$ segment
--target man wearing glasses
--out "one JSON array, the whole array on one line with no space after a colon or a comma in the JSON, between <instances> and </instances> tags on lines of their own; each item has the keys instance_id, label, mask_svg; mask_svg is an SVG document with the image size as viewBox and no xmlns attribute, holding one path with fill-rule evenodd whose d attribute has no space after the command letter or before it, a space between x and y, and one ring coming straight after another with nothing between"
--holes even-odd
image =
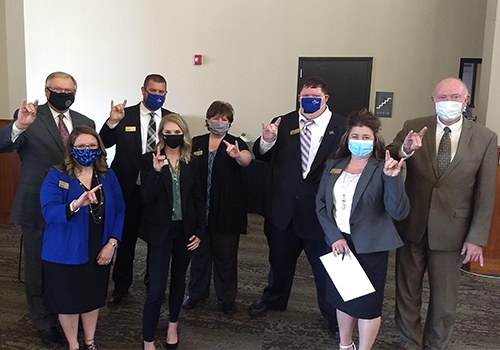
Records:
<instances>
[{"instance_id":1,"label":"man wearing glasses","mask_svg":"<svg viewBox=\"0 0 500 350\"><path fill-rule=\"evenodd\" d=\"M144 99L136 105L125 108L126 100L122 103L115 105L111 100L111 107L110 116L101 129L100 134L106 148L116 145L116 153L111 167L115 172L121 186L126 207L125 219L121 242L118 248L112 277L115 284L114 290L108 299L108 305L113 306L118 304L128 292L133 280L133 263L135 255L135 247L138 236L138 232L143 210L143 206L140 194L140 162L142 154L152 151L158 141L158 125L163 116L172 113L162 107L167 93L167 84L165 78L158 74L151 74L146 77L141 90Z\"/></svg>"},{"instance_id":2,"label":"man wearing glasses","mask_svg":"<svg viewBox=\"0 0 500 350\"><path fill-rule=\"evenodd\" d=\"M62 162L64 155L65 146L74 127L84 125L95 128L95 123L84 115L69 109L75 99L77 84L72 76L63 72L54 72L47 77L45 85L46 104L38 106L38 101L29 104L24 100L20 109L15 112L13 122L0 130L0 152L11 152L16 150L21 160L21 176L11 214L11 221L21 226L24 243L25 273L25 289L30 316L44 344L50 348L56 348L62 345L62 339L61 335L56 327L57 315L49 313L44 305L43 278L41 254L43 233L45 224L40 205L40 190L47 171L53 166Z\"/></svg>"}]
</instances>

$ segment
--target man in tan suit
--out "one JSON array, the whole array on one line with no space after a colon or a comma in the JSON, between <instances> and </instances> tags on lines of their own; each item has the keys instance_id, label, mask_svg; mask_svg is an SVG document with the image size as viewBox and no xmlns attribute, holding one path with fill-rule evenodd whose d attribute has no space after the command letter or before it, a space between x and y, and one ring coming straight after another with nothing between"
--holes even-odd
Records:
<instances>
[{"instance_id":1,"label":"man in tan suit","mask_svg":"<svg viewBox=\"0 0 500 350\"><path fill-rule=\"evenodd\" d=\"M460 279L460 268L463 263L478 261L483 264L482 248L487 244L494 204L497 162L497 135L487 128L461 117L470 96L465 85L460 79L448 78L438 83L431 98L435 105L437 115L406 121L402 129L388 147L394 158L406 157L407 171L406 190L410 199L411 209L407 219L396 224L405 245L397 250L396 261L396 324L400 337L401 349L446 349L451 339L455 319ZM430 299L424 331L421 326L422 280L427 268L430 288Z\"/></svg>"}]
</instances>

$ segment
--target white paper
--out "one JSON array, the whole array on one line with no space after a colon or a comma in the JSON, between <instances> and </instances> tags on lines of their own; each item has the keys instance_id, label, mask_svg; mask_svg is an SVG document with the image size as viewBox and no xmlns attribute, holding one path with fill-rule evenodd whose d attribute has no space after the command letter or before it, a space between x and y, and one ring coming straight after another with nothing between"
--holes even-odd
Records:
<instances>
[{"instance_id":1,"label":"white paper","mask_svg":"<svg viewBox=\"0 0 500 350\"><path fill-rule=\"evenodd\" d=\"M328 273L344 302L375 292L375 290L365 272L352 252L346 253L343 258L342 254L335 256L331 252L320 257L320 258Z\"/></svg>"}]
</instances>

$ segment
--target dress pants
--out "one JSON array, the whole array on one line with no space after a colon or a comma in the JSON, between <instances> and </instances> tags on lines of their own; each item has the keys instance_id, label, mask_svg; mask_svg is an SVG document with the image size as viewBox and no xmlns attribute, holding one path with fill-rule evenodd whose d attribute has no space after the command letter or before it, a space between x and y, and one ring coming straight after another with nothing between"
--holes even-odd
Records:
<instances>
[{"instance_id":1,"label":"dress pants","mask_svg":"<svg viewBox=\"0 0 500 350\"><path fill-rule=\"evenodd\" d=\"M124 224L122 234L122 239L117 248L116 257L114 265L112 277L115 284L115 291L121 292L123 295L127 293L133 281L133 264L135 256L135 248L138 237L138 233L143 211L143 205L140 193L140 186L136 185L130 196L126 199L125 204L126 208L125 213Z\"/></svg>"},{"instance_id":2,"label":"dress pants","mask_svg":"<svg viewBox=\"0 0 500 350\"><path fill-rule=\"evenodd\" d=\"M22 225L22 229L24 245L25 277L25 290L30 316L37 330L42 331L55 326L57 321L57 315L49 312L46 308L44 302L43 273L43 268L41 256L44 229L30 226Z\"/></svg>"},{"instance_id":3,"label":"dress pants","mask_svg":"<svg viewBox=\"0 0 500 350\"><path fill-rule=\"evenodd\" d=\"M273 224L272 237L269 241L270 245L269 257L270 269L268 277L268 284L265 288L261 298L271 310L285 310L289 299L296 267L297 260L303 249L312 268L317 291L318 306L324 318L328 321L329 325L337 325L335 308L326 301L327 273L319 258L321 256L332 250L324 241L309 240L301 238L296 235L291 224L282 232Z\"/></svg>"},{"instance_id":4,"label":"dress pants","mask_svg":"<svg viewBox=\"0 0 500 350\"><path fill-rule=\"evenodd\" d=\"M238 249L240 234L225 234L215 231L210 231L207 229L200 244L199 248L194 251L191 262L189 289L188 295L195 301L207 298L209 294L211 277L212 265L214 274L214 285L218 301L221 302L230 302L234 301L237 293L237 265Z\"/></svg>"},{"instance_id":5,"label":"dress pants","mask_svg":"<svg viewBox=\"0 0 500 350\"><path fill-rule=\"evenodd\" d=\"M170 287L168 300L169 306L169 322L177 322L178 320L184 296L186 284L185 278L187 269L191 258L191 253L187 248L187 244L182 227L182 221L176 221L171 223L170 231L176 237L173 239L167 239L160 245L154 245L148 244L148 255L147 255L149 283L143 313L143 339L149 342L154 340L156 330L159 320L162 302L165 293L169 272L169 268L171 273L170 282Z\"/></svg>"},{"instance_id":6,"label":"dress pants","mask_svg":"<svg viewBox=\"0 0 500 350\"><path fill-rule=\"evenodd\" d=\"M442 251L430 250L428 246L427 233L418 244L404 239L404 246L398 249L396 255L396 303L395 316L396 326L400 336L400 345L409 350L424 349L446 349L451 340L455 320L459 289L460 277L460 269L463 259L459 251ZM430 297L427 315L423 332L421 324L422 288L424 274L427 268L428 273L430 292Z\"/></svg>"}]
</instances>

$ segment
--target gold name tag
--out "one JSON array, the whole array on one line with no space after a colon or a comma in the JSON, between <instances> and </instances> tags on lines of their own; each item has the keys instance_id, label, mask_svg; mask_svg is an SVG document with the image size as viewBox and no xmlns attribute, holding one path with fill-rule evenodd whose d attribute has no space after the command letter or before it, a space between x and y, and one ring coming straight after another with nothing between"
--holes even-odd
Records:
<instances>
[{"instance_id":1,"label":"gold name tag","mask_svg":"<svg viewBox=\"0 0 500 350\"><path fill-rule=\"evenodd\" d=\"M200 156L203 155L203 150L199 150L192 153L196 156Z\"/></svg>"},{"instance_id":2,"label":"gold name tag","mask_svg":"<svg viewBox=\"0 0 500 350\"><path fill-rule=\"evenodd\" d=\"M125 129L126 132L135 132L136 130L136 126L126 126Z\"/></svg>"},{"instance_id":3,"label":"gold name tag","mask_svg":"<svg viewBox=\"0 0 500 350\"><path fill-rule=\"evenodd\" d=\"M330 174L340 174L342 171L342 169L340 169L334 168L330 170Z\"/></svg>"},{"instance_id":4,"label":"gold name tag","mask_svg":"<svg viewBox=\"0 0 500 350\"><path fill-rule=\"evenodd\" d=\"M290 135L294 135L300 133L300 128L298 128L290 131Z\"/></svg>"},{"instance_id":5,"label":"gold name tag","mask_svg":"<svg viewBox=\"0 0 500 350\"><path fill-rule=\"evenodd\" d=\"M61 180L59 180L58 186L61 188L65 189L69 189L69 183L65 182Z\"/></svg>"}]
</instances>

